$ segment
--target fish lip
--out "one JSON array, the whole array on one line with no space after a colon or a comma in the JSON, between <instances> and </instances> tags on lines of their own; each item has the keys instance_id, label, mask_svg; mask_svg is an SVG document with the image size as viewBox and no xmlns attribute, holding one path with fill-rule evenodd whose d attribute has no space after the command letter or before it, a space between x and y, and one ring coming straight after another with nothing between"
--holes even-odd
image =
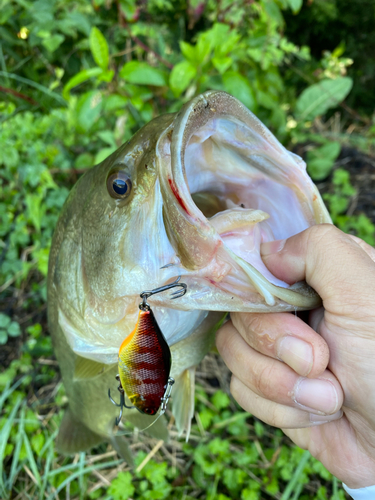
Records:
<instances>
[{"instance_id":1,"label":"fish lip","mask_svg":"<svg viewBox=\"0 0 375 500\"><path fill-rule=\"evenodd\" d=\"M192 100L183 107L176 117L172 125L161 136L158 143L157 149L166 138L171 136L170 149L170 159L165 168L161 168L160 180L164 201L169 195L169 201L173 199L175 213L172 218L180 221L168 234L171 240L180 238L180 234L176 231L176 227L182 227L183 221L195 231L193 246L203 249L200 254L195 254L194 258L187 259L189 252L181 260L182 265L185 269L186 275L206 269L208 276L213 270L211 264L220 252L227 250L222 238L224 235L216 231L194 202L190 191L185 162L185 155L188 144L195 131L216 118L228 116L232 116L238 121L246 126L250 124L281 156L283 163L294 162L293 180L298 184L306 183L305 190L300 189L299 194L303 199L303 206L307 214L308 226L318 223L331 221L318 192L306 174L299 179L300 172L305 170L305 165L303 161L285 149L262 123L240 102L225 92L215 91L209 91ZM237 258L236 263L228 251L226 260L230 261L232 266L241 265L241 257ZM270 307L280 302L265 299ZM180 245L176 252L178 256L182 250ZM170 211L171 203L165 211Z\"/></svg>"}]
</instances>

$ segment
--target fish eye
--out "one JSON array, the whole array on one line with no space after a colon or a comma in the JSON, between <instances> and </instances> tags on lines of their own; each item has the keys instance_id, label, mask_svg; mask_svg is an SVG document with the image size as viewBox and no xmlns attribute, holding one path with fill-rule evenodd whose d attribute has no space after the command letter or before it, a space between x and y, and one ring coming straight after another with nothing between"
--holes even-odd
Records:
<instances>
[{"instance_id":1,"label":"fish eye","mask_svg":"<svg viewBox=\"0 0 375 500\"><path fill-rule=\"evenodd\" d=\"M107 181L107 189L111 197L117 199L123 199L129 196L132 188L132 183L130 178L125 171L120 170L112 173L108 176Z\"/></svg>"}]
</instances>

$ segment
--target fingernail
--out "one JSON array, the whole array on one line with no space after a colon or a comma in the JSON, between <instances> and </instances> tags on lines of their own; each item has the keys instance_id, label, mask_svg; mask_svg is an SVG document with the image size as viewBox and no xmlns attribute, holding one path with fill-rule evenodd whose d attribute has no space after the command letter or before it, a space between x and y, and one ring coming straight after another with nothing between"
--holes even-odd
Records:
<instances>
[{"instance_id":1,"label":"fingernail","mask_svg":"<svg viewBox=\"0 0 375 500\"><path fill-rule=\"evenodd\" d=\"M306 409L312 410L313 413L317 413L323 415L332 414L337 410L338 400L338 396L334 386L329 380L313 379L307 379L301 377L298 381L295 387L293 400L298 404L302 406Z\"/></svg>"},{"instance_id":2,"label":"fingernail","mask_svg":"<svg viewBox=\"0 0 375 500\"><path fill-rule=\"evenodd\" d=\"M311 413L310 412L309 418L310 416L310 421L312 424L319 425L331 422L337 420L341 418L343 414L343 410L340 410L335 413L331 415L319 415Z\"/></svg>"},{"instance_id":3,"label":"fingernail","mask_svg":"<svg viewBox=\"0 0 375 500\"><path fill-rule=\"evenodd\" d=\"M277 351L278 357L299 374L305 376L309 374L313 365L313 350L311 344L308 343L296 337L286 336L280 339L277 343Z\"/></svg>"},{"instance_id":4,"label":"fingernail","mask_svg":"<svg viewBox=\"0 0 375 500\"><path fill-rule=\"evenodd\" d=\"M280 252L284 247L286 242L286 239L282 239L284 240L279 240L266 242L262 243L260 247L260 252L263 257L266 256Z\"/></svg>"}]
</instances>

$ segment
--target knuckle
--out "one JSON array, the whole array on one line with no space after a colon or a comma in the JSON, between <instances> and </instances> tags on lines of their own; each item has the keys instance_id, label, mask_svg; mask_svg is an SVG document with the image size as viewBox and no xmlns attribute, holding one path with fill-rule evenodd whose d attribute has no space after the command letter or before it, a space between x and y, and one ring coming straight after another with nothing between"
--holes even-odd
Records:
<instances>
[{"instance_id":1,"label":"knuckle","mask_svg":"<svg viewBox=\"0 0 375 500\"><path fill-rule=\"evenodd\" d=\"M240 318L241 326L241 333L243 337L247 342L247 343L253 347L255 347L257 343L256 341L257 335L261 335L264 331L265 328L264 321L266 318L261 314L247 313L243 313Z\"/></svg>"},{"instance_id":2,"label":"knuckle","mask_svg":"<svg viewBox=\"0 0 375 500\"><path fill-rule=\"evenodd\" d=\"M268 400L271 397L273 392L273 388L277 380L276 376L277 376L274 372L274 363L266 363L265 365L254 371L254 386L257 393Z\"/></svg>"}]
</instances>

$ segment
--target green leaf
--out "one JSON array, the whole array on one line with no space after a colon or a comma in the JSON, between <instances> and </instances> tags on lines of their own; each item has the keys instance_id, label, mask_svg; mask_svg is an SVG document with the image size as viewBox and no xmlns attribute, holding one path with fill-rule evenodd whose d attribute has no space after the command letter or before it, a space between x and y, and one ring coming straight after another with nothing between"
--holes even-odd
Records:
<instances>
[{"instance_id":1,"label":"green leaf","mask_svg":"<svg viewBox=\"0 0 375 500\"><path fill-rule=\"evenodd\" d=\"M217 409L221 410L228 407L230 403L230 400L228 395L219 389L213 396L212 398L212 402Z\"/></svg>"},{"instance_id":2,"label":"green leaf","mask_svg":"<svg viewBox=\"0 0 375 500\"><path fill-rule=\"evenodd\" d=\"M307 153L307 166L309 175L311 176L313 180L322 180L328 176L341 150L341 145L337 142L331 142L326 144Z\"/></svg>"},{"instance_id":3,"label":"green leaf","mask_svg":"<svg viewBox=\"0 0 375 500\"><path fill-rule=\"evenodd\" d=\"M196 58L195 47L192 45L186 42L182 41L179 42L180 48L182 53L186 59L192 62L196 62L195 60Z\"/></svg>"},{"instance_id":4,"label":"green leaf","mask_svg":"<svg viewBox=\"0 0 375 500\"><path fill-rule=\"evenodd\" d=\"M64 98L68 100L69 96L69 91L76 86L94 77L101 75L103 72L102 68L98 67L87 69L78 73L71 78L64 87L62 94Z\"/></svg>"},{"instance_id":5,"label":"green leaf","mask_svg":"<svg viewBox=\"0 0 375 500\"><path fill-rule=\"evenodd\" d=\"M241 493L241 500L256 500L260 499L260 494L259 489L260 488L256 489L245 488Z\"/></svg>"},{"instance_id":6,"label":"green leaf","mask_svg":"<svg viewBox=\"0 0 375 500\"><path fill-rule=\"evenodd\" d=\"M41 433L37 434L34 434L31 438L31 446L32 448L35 452L38 457L40 456L40 452L42 449L44 445L45 441L44 435Z\"/></svg>"},{"instance_id":7,"label":"green leaf","mask_svg":"<svg viewBox=\"0 0 375 500\"><path fill-rule=\"evenodd\" d=\"M103 161L114 152L117 148L116 146L112 147L109 147L103 148L99 150L95 157L94 164L96 165L102 162Z\"/></svg>"},{"instance_id":8,"label":"green leaf","mask_svg":"<svg viewBox=\"0 0 375 500\"><path fill-rule=\"evenodd\" d=\"M94 59L98 66L104 70L108 69L109 59L109 50L107 42L104 36L98 28L92 27L90 34L89 40L90 44L90 48Z\"/></svg>"},{"instance_id":9,"label":"green leaf","mask_svg":"<svg viewBox=\"0 0 375 500\"><path fill-rule=\"evenodd\" d=\"M127 472L119 472L118 477L111 481L111 485L108 489L108 493L112 496L114 500L127 500L134 495L135 489L132 483L132 476L130 472L126 471Z\"/></svg>"},{"instance_id":10,"label":"green leaf","mask_svg":"<svg viewBox=\"0 0 375 500\"><path fill-rule=\"evenodd\" d=\"M225 73L230 66L232 65L233 61L234 60L230 57L213 57L212 60L213 65L219 72L221 74Z\"/></svg>"},{"instance_id":11,"label":"green leaf","mask_svg":"<svg viewBox=\"0 0 375 500\"><path fill-rule=\"evenodd\" d=\"M196 63L199 65L205 63L211 51L212 47L212 43L210 37L211 39L209 32L205 33L201 33L198 38L198 41L195 47L195 51Z\"/></svg>"},{"instance_id":12,"label":"green leaf","mask_svg":"<svg viewBox=\"0 0 375 500\"><path fill-rule=\"evenodd\" d=\"M5 345L7 343L8 337L7 331L3 329L0 329L0 345Z\"/></svg>"},{"instance_id":13,"label":"green leaf","mask_svg":"<svg viewBox=\"0 0 375 500\"><path fill-rule=\"evenodd\" d=\"M49 248L40 248L33 252L33 256L37 261L37 267L40 272L45 276L47 276L48 272L48 264L49 252Z\"/></svg>"},{"instance_id":14,"label":"green leaf","mask_svg":"<svg viewBox=\"0 0 375 500\"><path fill-rule=\"evenodd\" d=\"M246 106L253 111L256 109L256 103L253 89L252 88L245 77L238 73L233 71L227 71L223 76L223 81L226 91L231 94L242 102Z\"/></svg>"},{"instance_id":15,"label":"green leaf","mask_svg":"<svg viewBox=\"0 0 375 500\"><path fill-rule=\"evenodd\" d=\"M165 72L151 66L147 62L131 61L124 65L120 71L119 76L125 80L131 83L144 85L163 86L167 84L167 80Z\"/></svg>"},{"instance_id":16,"label":"green leaf","mask_svg":"<svg viewBox=\"0 0 375 500\"><path fill-rule=\"evenodd\" d=\"M65 37L61 35L56 34L44 39L42 42L42 44L48 51L52 53L53 52L58 48L65 39Z\"/></svg>"},{"instance_id":17,"label":"green leaf","mask_svg":"<svg viewBox=\"0 0 375 500\"><path fill-rule=\"evenodd\" d=\"M3 313L0 313L0 328L5 328L5 329L9 326L11 322L11 318L7 315Z\"/></svg>"},{"instance_id":18,"label":"green leaf","mask_svg":"<svg viewBox=\"0 0 375 500\"><path fill-rule=\"evenodd\" d=\"M229 468L224 470L223 475L223 482L230 492L236 492L241 486L244 482L247 476L245 472L240 469Z\"/></svg>"},{"instance_id":19,"label":"green leaf","mask_svg":"<svg viewBox=\"0 0 375 500\"><path fill-rule=\"evenodd\" d=\"M287 2L294 14L297 14L300 10L302 6L303 2L303 0L287 0Z\"/></svg>"},{"instance_id":20,"label":"green leaf","mask_svg":"<svg viewBox=\"0 0 375 500\"><path fill-rule=\"evenodd\" d=\"M114 71L112 70L106 70L108 71L104 71L98 76L98 80L101 81L107 82L111 82L114 76Z\"/></svg>"},{"instance_id":21,"label":"green leaf","mask_svg":"<svg viewBox=\"0 0 375 500\"><path fill-rule=\"evenodd\" d=\"M33 225L38 232L40 231L43 217L46 211L46 207L42 203L43 199L43 195L41 193L35 194L28 193L25 198L25 202L27 207L27 211L28 219Z\"/></svg>"},{"instance_id":22,"label":"green leaf","mask_svg":"<svg viewBox=\"0 0 375 500\"><path fill-rule=\"evenodd\" d=\"M88 131L99 118L102 107L102 94L98 91L92 91L82 95L79 100L77 104L77 121L79 125L83 130Z\"/></svg>"},{"instance_id":23,"label":"green leaf","mask_svg":"<svg viewBox=\"0 0 375 500\"><path fill-rule=\"evenodd\" d=\"M9 336L14 337L16 337L20 335L21 334L21 330L19 324L16 322L12 321L7 330Z\"/></svg>"},{"instance_id":24,"label":"green leaf","mask_svg":"<svg viewBox=\"0 0 375 500\"><path fill-rule=\"evenodd\" d=\"M119 1L121 8L121 9L125 16L125 19L129 21L133 20L136 15L137 11L137 6L135 0L121 0Z\"/></svg>"},{"instance_id":25,"label":"green leaf","mask_svg":"<svg viewBox=\"0 0 375 500\"><path fill-rule=\"evenodd\" d=\"M197 72L196 68L188 61L182 61L174 66L173 70L171 72L169 81L171 89L175 96L178 97L189 85L192 79L196 76Z\"/></svg>"},{"instance_id":26,"label":"green leaf","mask_svg":"<svg viewBox=\"0 0 375 500\"><path fill-rule=\"evenodd\" d=\"M128 102L128 98L121 95L116 94L112 94L105 98L104 103L103 103L105 111L113 111L119 109L124 108Z\"/></svg>"},{"instance_id":27,"label":"green leaf","mask_svg":"<svg viewBox=\"0 0 375 500\"><path fill-rule=\"evenodd\" d=\"M265 431L264 425L258 420L256 420L254 424L254 428L255 432L258 437L262 437L264 435Z\"/></svg>"},{"instance_id":28,"label":"green leaf","mask_svg":"<svg viewBox=\"0 0 375 500\"><path fill-rule=\"evenodd\" d=\"M318 116L323 114L329 109L335 107L346 98L352 88L353 82L351 78L347 77L340 77L334 80L324 80L305 89L299 97L296 104L296 109L295 113L297 118L301 120L311 120Z\"/></svg>"}]
</instances>

